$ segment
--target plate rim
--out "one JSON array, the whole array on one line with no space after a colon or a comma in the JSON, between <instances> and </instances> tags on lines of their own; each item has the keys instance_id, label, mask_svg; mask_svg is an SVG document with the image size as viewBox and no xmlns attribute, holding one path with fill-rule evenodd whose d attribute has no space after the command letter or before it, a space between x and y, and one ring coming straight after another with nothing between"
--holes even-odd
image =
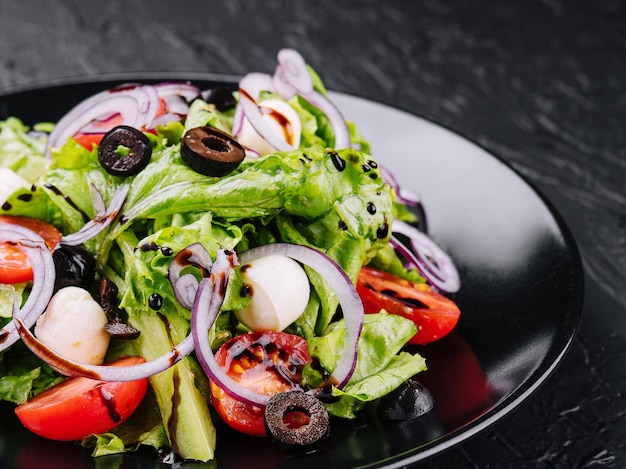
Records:
<instances>
[{"instance_id":1,"label":"plate rim","mask_svg":"<svg viewBox=\"0 0 626 469\"><path fill-rule=\"evenodd\" d=\"M585 293L585 271L580 249L571 229L562 215L552 202L539 187L498 154L472 138L446 124L402 106L388 104L379 99L342 91L331 90L330 95L342 95L350 99L362 100L431 124L462 139L465 143L479 148L489 157L494 159L512 173L536 195L554 220L572 261L572 279L578 288L572 295L571 302L574 307L565 321L573 327L567 331L559 331L559 345L556 349L556 356L548 363L544 363L555 347L552 343L548 352L542 359L539 365L523 383L506 395L481 415L457 428L417 447L377 461L364 464L357 467L395 469L432 458L466 441L487 429L517 408L540 388L552 375L568 352L580 326L582 318ZM75 76L66 76L32 82L24 85L11 85L0 89L0 101L14 95L31 92L44 91L51 88L73 86L87 86L117 82L190 81L210 81L236 83L243 75L205 72L161 71L125 71Z\"/></svg>"}]
</instances>

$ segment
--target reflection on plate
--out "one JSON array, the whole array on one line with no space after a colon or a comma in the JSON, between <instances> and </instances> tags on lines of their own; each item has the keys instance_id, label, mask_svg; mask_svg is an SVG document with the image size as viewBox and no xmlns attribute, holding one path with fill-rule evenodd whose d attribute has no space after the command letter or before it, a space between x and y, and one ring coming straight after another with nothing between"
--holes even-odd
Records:
<instances>
[{"instance_id":1,"label":"reflection on plate","mask_svg":"<svg viewBox=\"0 0 626 469\"><path fill-rule=\"evenodd\" d=\"M353 120L372 144L372 152L381 164L392 170L404 186L420 194L427 211L431 236L450 253L460 272L463 287L456 298L463 312L457 331L440 342L417 350L425 356L430 369L420 377L436 398L436 412L411 422L393 423L377 420L375 405L368 407L355 421L333 421L331 437L317 454L290 458L263 439L242 436L219 424L216 460L205 467L234 468L253 467L400 467L429 457L461 442L492 424L528 397L546 378L564 355L580 321L583 291L582 266L573 238L556 212L525 181L500 160L464 138L419 117L361 98L335 93L332 97L348 119ZM71 106L87 96L120 83L135 81L151 82L183 79L176 76L113 76L98 80L56 84L0 96L0 119L16 115L28 123L59 119ZM37 468L43 459L62 468L96 466L87 453L74 445L48 442L33 436L19 425L9 405L0 405L0 468ZM234 81L232 77L199 75L185 77L202 88ZM107 467L119 467L130 459L154 460L154 453L141 451L107 460Z\"/></svg>"}]
</instances>

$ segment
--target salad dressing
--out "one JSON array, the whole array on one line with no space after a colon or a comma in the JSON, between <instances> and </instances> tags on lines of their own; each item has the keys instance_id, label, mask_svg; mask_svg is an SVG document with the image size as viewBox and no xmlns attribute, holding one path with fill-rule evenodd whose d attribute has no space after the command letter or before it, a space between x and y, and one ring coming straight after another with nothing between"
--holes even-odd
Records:
<instances>
[{"instance_id":1,"label":"salad dressing","mask_svg":"<svg viewBox=\"0 0 626 469\"><path fill-rule=\"evenodd\" d=\"M117 412L115 402L114 396L103 387L103 385L98 385L96 388L98 389L101 399L105 406L112 421L116 422L120 422L122 418L120 414Z\"/></svg>"},{"instance_id":2,"label":"salad dressing","mask_svg":"<svg viewBox=\"0 0 626 469\"><path fill-rule=\"evenodd\" d=\"M84 223L88 223L92 218L84 211L68 196L63 194L63 192L54 185L50 183L44 183L44 187L52 192L57 195L62 197L72 208L79 212L84 222Z\"/></svg>"}]
</instances>

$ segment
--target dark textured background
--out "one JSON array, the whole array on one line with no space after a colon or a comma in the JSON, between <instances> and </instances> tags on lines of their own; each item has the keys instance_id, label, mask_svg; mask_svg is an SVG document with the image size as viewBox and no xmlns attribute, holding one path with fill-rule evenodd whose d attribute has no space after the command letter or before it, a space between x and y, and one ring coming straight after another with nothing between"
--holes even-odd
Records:
<instances>
[{"instance_id":1,"label":"dark textured background","mask_svg":"<svg viewBox=\"0 0 626 469\"><path fill-rule=\"evenodd\" d=\"M132 71L179 71L242 74L252 70L272 72L276 52L283 47L296 47L321 74L329 88L371 98L430 118L477 142L506 160L549 198L568 222L579 244L587 276L586 304L581 328L561 366L535 394L512 414L470 441L423 464L423 468L626 467L626 149L626 11L621 1L510 0L386 1L285 0L247 1L78 1L0 0L0 92L58 79Z\"/></svg>"}]
</instances>

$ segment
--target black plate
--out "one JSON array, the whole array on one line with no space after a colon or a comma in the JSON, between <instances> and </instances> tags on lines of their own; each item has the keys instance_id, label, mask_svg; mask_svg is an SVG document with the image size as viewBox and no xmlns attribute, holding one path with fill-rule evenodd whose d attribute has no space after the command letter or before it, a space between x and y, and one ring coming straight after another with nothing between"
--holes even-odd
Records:
<instances>
[{"instance_id":1,"label":"black plate","mask_svg":"<svg viewBox=\"0 0 626 469\"><path fill-rule=\"evenodd\" d=\"M440 342L417 350L425 356L430 368L421 378L435 395L437 412L412 422L392 423L379 421L372 405L355 420L333 422L332 437L318 453L299 457L285 455L263 439L241 436L218 423L218 446L215 462L201 467L233 468L248 467L400 467L429 457L463 441L492 424L526 399L550 374L566 352L580 321L583 295L583 270L577 248L568 228L548 202L506 164L468 140L422 118L361 98L335 93L332 97L348 119L353 120L372 143L374 155L380 163L393 171L404 186L419 193L427 209L430 235L451 254L461 274L462 289L456 298L463 312L457 331ZM73 104L94 93L123 82L135 81L148 82L174 80L182 77L155 75L112 76L101 79L67 83L57 83L0 96L0 119L15 115L30 123L58 120ZM95 466L87 452L71 444L47 442L29 434L15 418L9 406L0 406L0 467L38 468L41 460L58 462L58 467ZM149 466L157 465L153 451L108 458L107 467L117 467L137 458ZM218 84L233 83L234 77L208 75L184 76L204 89Z\"/></svg>"}]
</instances>

